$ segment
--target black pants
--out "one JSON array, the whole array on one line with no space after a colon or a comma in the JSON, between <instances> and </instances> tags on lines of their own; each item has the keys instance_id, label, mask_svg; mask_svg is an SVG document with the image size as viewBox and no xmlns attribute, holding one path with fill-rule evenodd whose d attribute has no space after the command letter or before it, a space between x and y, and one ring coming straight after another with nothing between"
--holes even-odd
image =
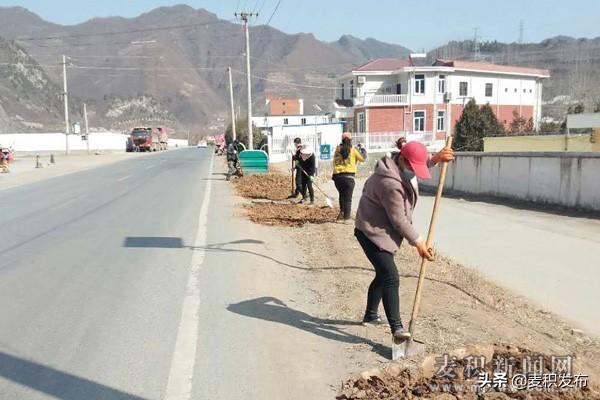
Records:
<instances>
[{"instance_id":1,"label":"black pants","mask_svg":"<svg viewBox=\"0 0 600 400\"><path fill-rule=\"evenodd\" d=\"M298 167L295 167L296 174L295 183L295 190L294 195L297 196L301 194L302 192L302 188L303 174L302 170Z\"/></svg>"},{"instance_id":2,"label":"black pants","mask_svg":"<svg viewBox=\"0 0 600 400\"><path fill-rule=\"evenodd\" d=\"M348 219L351 218L352 196L355 185L355 181L354 176L350 175L342 174L334 174L333 178L336 188L339 194L339 205L340 209L343 214L344 219Z\"/></svg>"},{"instance_id":3,"label":"black pants","mask_svg":"<svg viewBox=\"0 0 600 400\"><path fill-rule=\"evenodd\" d=\"M301 185L302 189L301 191L303 199L307 199L307 188L309 193L311 203L314 202L314 191L311 179L311 177L304 175L302 179Z\"/></svg>"},{"instance_id":4,"label":"black pants","mask_svg":"<svg viewBox=\"0 0 600 400\"><path fill-rule=\"evenodd\" d=\"M374 319L377 315L380 302L383 301L383 305L390 327L393 332L402 327L399 308L399 273L394 261L394 257L392 253L382 250L365 236L365 234L359 230L355 229L354 233L358 241L375 270L376 276L369 286L365 318L368 319Z\"/></svg>"}]
</instances>

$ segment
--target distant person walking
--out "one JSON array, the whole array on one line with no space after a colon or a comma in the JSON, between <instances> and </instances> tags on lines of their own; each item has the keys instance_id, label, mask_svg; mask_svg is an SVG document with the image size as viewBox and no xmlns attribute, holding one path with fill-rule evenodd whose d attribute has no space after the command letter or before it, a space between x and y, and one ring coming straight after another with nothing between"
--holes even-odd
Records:
<instances>
[{"instance_id":1,"label":"distant person walking","mask_svg":"<svg viewBox=\"0 0 600 400\"><path fill-rule=\"evenodd\" d=\"M366 151L362 148L359 150L352 146L352 139L350 133L343 133L341 144L336 147L333 162L333 175L332 177L339 195L339 202L340 212L337 218L339 220L347 220L351 219L351 212L353 191L355 186L355 177L357 170L357 162L364 162L366 158Z\"/></svg>"},{"instance_id":2,"label":"distant person walking","mask_svg":"<svg viewBox=\"0 0 600 400\"><path fill-rule=\"evenodd\" d=\"M358 207L354 233L365 254L375 269L375 277L369 286L366 308L363 323L384 323L378 315L379 304L382 300L386 316L395 340L405 340L410 338L410 333L404 330L400 317L399 290L399 274L394 259L394 254L405 238L414 247L420 256L430 261L434 259L432 249L426 247L426 243L412 225L412 213L418 198L418 190L417 177L421 179L431 179L428 168L440 162L445 162L454 160L452 149L445 149L429 158L425 146L417 141L404 144L398 140L400 152L390 157L386 156L377 162L374 173L365 183L361 199Z\"/></svg>"},{"instance_id":3,"label":"distant person walking","mask_svg":"<svg viewBox=\"0 0 600 400\"><path fill-rule=\"evenodd\" d=\"M301 149L299 152L299 158L298 163L302 177L302 190L301 188L302 198L299 204L304 204L307 199L307 188L310 199L310 204L314 205L314 190L312 185L316 171L316 158L313 149L307 144L303 144Z\"/></svg>"},{"instance_id":4,"label":"distant person walking","mask_svg":"<svg viewBox=\"0 0 600 400\"><path fill-rule=\"evenodd\" d=\"M228 172L225 180L230 180L232 175L240 175L239 170L238 141L234 140L228 144L226 152L228 168Z\"/></svg>"}]
</instances>

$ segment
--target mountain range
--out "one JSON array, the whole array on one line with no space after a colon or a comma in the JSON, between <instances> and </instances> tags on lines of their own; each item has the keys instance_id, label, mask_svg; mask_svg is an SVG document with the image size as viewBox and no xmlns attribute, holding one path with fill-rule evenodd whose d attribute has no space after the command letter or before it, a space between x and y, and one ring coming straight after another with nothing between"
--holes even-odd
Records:
<instances>
[{"instance_id":1,"label":"mountain range","mask_svg":"<svg viewBox=\"0 0 600 400\"><path fill-rule=\"evenodd\" d=\"M0 8L0 37L15 41L42 65L50 78L56 82L62 82L62 70L58 67L63 53L69 57L68 78L70 94L88 103L91 125L124 126L144 115L147 120L164 119L182 129L200 130L210 126L220 129L228 117L228 88L227 67L232 66L236 102L243 111L246 107L244 40L241 25L232 21L226 21L203 9L197 10L185 5L159 8L131 19L117 17L96 18L74 26L64 26L51 23L21 7ZM253 100L256 116L264 113L265 95L304 97L308 111L316 103L327 109L334 91L323 87L332 87L332 76L375 57L405 57L410 51L404 47L380 42L374 39L363 40L347 35L332 44L320 41L310 34L289 35L268 26L251 26L250 31L253 81ZM303 88L294 84L312 86L316 88ZM144 111L144 104L153 105Z\"/></svg>"},{"instance_id":2,"label":"mountain range","mask_svg":"<svg viewBox=\"0 0 600 400\"><path fill-rule=\"evenodd\" d=\"M0 130L23 129L49 130L62 124L62 54L68 55L68 88L74 121L81 118L81 104L87 103L91 126L127 129L136 124L164 124L182 132L189 130L199 133L222 130L229 119L229 101L227 67L232 67L235 102L241 116L245 115L246 94L244 39L242 27L237 21L220 19L213 13L183 5L158 8L134 18L95 18L77 25L63 26L46 21L28 10L18 7L0 8L0 37L5 39L0 47L0 57L13 60L17 53L32 71L0 65L4 76L0 85ZM250 38L254 116L265 113L265 96L300 97L305 98L305 113L330 108L335 95L335 77L373 58L405 58L411 50L398 45L344 35L334 42L319 41L310 33L287 34L269 26L250 26ZM565 95L594 98L591 82L598 82L600 39L555 38L538 44L507 44L492 42L482 44L480 57L484 60L549 68L553 74L544 98ZM473 58L471 41L449 43L429 53L430 57ZM26 83L34 72L44 82L40 90ZM23 83L12 91L3 89L15 80ZM7 75L20 77L11 80Z\"/></svg>"}]
</instances>

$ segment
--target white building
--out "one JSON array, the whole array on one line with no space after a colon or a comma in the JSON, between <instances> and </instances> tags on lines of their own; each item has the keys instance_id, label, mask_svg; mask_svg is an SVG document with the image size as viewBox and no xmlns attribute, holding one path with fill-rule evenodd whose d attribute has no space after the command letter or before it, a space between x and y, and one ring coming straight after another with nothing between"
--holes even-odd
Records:
<instances>
[{"instance_id":1,"label":"white building","mask_svg":"<svg viewBox=\"0 0 600 400\"><path fill-rule=\"evenodd\" d=\"M513 120L513 112L527 120L532 119L536 128L541 118L542 81L549 78L549 70L489 64L477 62L450 60L438 60L432 65L427 64L423 55L413 55L407 59L375 59L338 79L339 90L336 101L336 115L352 118L353 128L359 137L363 136L368 148L370 140L393 143L392 139L402 135L407 136L416 135L429 142L442 141L452 133L466 103L472 99L481 105L489 103L501 123L508 127Z\"/></svg>"}]
</instances>

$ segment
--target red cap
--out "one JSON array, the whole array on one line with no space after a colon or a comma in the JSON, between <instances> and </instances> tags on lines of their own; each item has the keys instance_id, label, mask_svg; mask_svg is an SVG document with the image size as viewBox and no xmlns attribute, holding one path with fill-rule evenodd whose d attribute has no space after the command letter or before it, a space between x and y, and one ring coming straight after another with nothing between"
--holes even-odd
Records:
<instances>
[{"instance_id":1,"label":"red cap","mask_svg":"<svg viewBox=\"0 0 600 400\"><path fill-rule=\"evenodd\" d=\"M429 157L426 148L422 143L418 142L410 142L403 145L401 150L401 154L405 160L409 163L415 174L418 178L423 179L430 179L431 177L427 163Z\"/></svg>"}]
</instances>

